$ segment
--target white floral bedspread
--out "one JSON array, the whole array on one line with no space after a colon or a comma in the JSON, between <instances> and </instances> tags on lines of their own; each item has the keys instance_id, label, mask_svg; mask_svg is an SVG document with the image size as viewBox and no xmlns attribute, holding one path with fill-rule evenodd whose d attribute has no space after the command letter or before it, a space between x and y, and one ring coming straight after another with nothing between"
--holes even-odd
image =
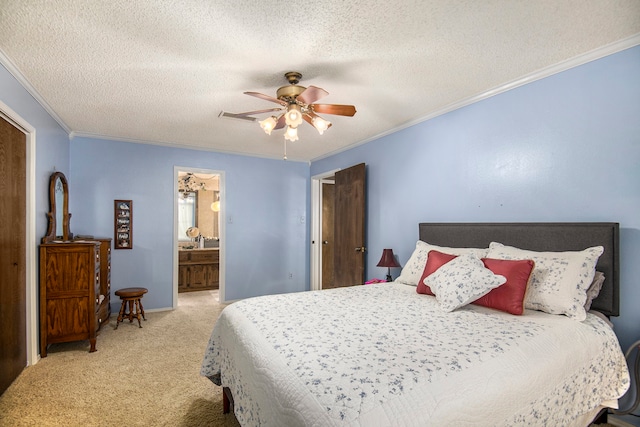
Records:
<instances>
[{"instance_id":1,"label":"white floral bedspread","mask_svg":"<svg viewBox=\"0 0 640 427\"><path fill-rule=\"evenodd\" d=\"M414 287L395 282L330 290L260 297L237 302L225 308L215 325L200 372L215 383L230 388L234 397L236 417L243 426L446 426L450 425L529 426L571 425L573 420L602 404L613 406L629 385L628 369L615 334L600 318L590 313L583 323L565 317L527 310L522 317L471 305L446 314L440 310L434 297L417 294Z\"/></svg>"}]
</instances>

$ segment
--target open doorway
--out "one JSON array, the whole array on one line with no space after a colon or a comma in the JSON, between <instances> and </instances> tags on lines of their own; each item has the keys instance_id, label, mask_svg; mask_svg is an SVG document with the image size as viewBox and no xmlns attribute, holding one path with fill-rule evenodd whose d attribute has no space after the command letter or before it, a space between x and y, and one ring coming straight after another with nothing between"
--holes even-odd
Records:
<instances>
[{"instance_id":1,"label":"open doorway","mask_svg":"<svg viewBox=\"0 0 640 427\"><path fill-rule=\"evenodd\" d=\"M323 260L326 256L326 250L323 257L323 247L325 246L323 236L323 229L328 220L333 221L333 218L326 218L326 211L323 211L323 199L327 196L326 186L333 184L335 173L340 169L336 169L312 177L311 182L311 239L312 243L311 252L311 290L318 290L323 289L323 278L326 282L327 278L323 274ZM330 246L333 247L332 241Z\"/></svg>"},{"instance_id":2,"label":"open doorway","mask_svg":"<svg viewBox=\"0 0 640 427\"><path fill-rule=\"evenodd\" d=\"M219 302L225 302L224 286L225 282L224 253L225 242L224 233L224 212L225 208L224 171L176 166L174 170L174 252L173 285L173 307L176 308L178 303L178 294L196 291L217 291Z\"/></svg>"},{"instance_id":3,"label":"open doorway","mask_svg":"<svg viewBox=\"0 0 640 427\"><path fill-rule=\"evenodd\" d=\"M8 191L2 210L7 218L16 218L16 221L6 222L3 231L3 271L1 296L6 303L16 307L5 314L3 327L19 334L14 336L4 335L0 340L0 346L10 352L12 360L20 369L38 362L37 281L36 230L36 150L36 129L5 104L0 101L0 118L8 128L12 128L22 135L20 145L24 155L18 157L10 156L9 142L2 137L2 145L7 155L0 159L2 166L3 183L7 189L17 189L21 201ZM2 356L3 363L2 367L3 375L7 373L4 352ZM18 220L22 222L19 227L15 224ZM16 240L4 240L8 236ZM13 288L10 293L6 292L9 287ZM19 211L12 209L20 207ZM14 355L20 355L15 360Z\"/></svg>"}]
</instances>

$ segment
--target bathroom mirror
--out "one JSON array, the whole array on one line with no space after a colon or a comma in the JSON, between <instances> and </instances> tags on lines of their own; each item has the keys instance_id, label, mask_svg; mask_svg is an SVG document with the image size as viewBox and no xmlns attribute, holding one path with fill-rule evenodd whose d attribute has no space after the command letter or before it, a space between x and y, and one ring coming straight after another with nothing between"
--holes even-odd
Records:
<instances>
[{"instance_id":1,"label":"bathroom mirror","mask_svg":"<svg viewBox=\"0 0 640 427\"><path fill-rule=\"evenodd\" d=\"M200 239L198 243L202 244L204 248L213 248L219 246L219 223L220 199L219 175L214 173L178 171L177 216L178 242L179 248L186 248L193 245L194 239L189 237L185 231L190 227L198 227L200 234Z\"/></svg>"},{"instance_id":2,"label":"bathroom mirror","mask_svg":"<svg viewBox=\"0 0 640 427\"><path fill-rule=\"evenodd\" d=\"M68 211L68 203L69 199L68 184L65 175L60 172L54 172L50 178L49 194L50 206L50 210L47 214L48 222L48 227L46 235L42 239L42 243L47 243L56 240L61 240L65 241L73 239L73 235L70 231L69 223L71 216Z\"/></svg>"},{"instance_id":3,"label":"bathroom mirror","mask_svg":"<svg viewBox=\"0 0 640 427\"><path fill-rule=\"evenodd\" d=\"M193 240L187 235L186 231L191 228L198 227L198 217L197 213L198 207L198 192L190 192L180 190L177 202L178 204L178 232L179 242L189 242Z\"/></svg>"}]
</instances>

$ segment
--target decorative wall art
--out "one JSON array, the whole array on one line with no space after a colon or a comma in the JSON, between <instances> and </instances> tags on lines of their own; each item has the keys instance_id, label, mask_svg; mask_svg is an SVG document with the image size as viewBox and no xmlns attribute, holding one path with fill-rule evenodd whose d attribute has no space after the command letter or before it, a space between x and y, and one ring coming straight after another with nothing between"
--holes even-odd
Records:
<instances>
[{"instance_id":1,"label":"decorative wall art","mask_svg":"<svg viewBox=\"0 0 640 427\"><path fill-rule=\"evenodd\" d=\"M114 200L114 249L132 249L132 200Z\"/></svg>"}]
</instances>

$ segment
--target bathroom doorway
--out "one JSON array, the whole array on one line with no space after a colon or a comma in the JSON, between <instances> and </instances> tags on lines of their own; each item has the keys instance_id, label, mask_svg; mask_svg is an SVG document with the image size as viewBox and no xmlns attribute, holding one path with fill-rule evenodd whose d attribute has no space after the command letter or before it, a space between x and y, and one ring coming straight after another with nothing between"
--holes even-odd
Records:
<instances>
[{"instance_id":1,"label":"bathroom doorway","mask_svg":"<svg viewBox=\"0 0 640 427\"><path fill-rule=\"evenodd\" d=\"M183 293L197 291L218 290L218 298L221 303L225 301L224 282L225 284L224 251L225 242L224 235L224 213L225 207L224 192L224 171L176 166L174 171L174 244L173 293L173 307L176 308L178 303L178 293Z\"/></svg>"}]
</instances>

